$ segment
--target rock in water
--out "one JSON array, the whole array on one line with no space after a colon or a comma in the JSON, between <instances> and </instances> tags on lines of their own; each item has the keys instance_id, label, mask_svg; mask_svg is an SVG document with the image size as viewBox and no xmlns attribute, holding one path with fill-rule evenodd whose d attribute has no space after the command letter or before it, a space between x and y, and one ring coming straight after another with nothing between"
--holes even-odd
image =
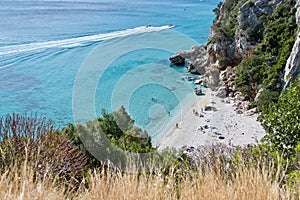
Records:
<instances>
[{"instance_id":1,"label":"rock in water","mask_svg":"<svg viewBox=\"0 0 300 200\"><path fill-rule=\"evenodd\" d=\"M171 57L168 59L172 62L170 63L177 66L181 66L185 65L185 58L184 58L180 55L175 55Z\"/></svg>"},{"instance_id":2,"label":"rock in water","mask_svg":"<svg viewBox=\"0 0 300 200\"><path fill-rule=\"evenodd\" d=\"M184 58L189 60L188 64L187 66L190 73L195 74L199 74L203 75L205 72L205 67L207 67L209 66L208 53L205 46L194 46L189 50L184 50L177 53L177 55L181 55Z\"/></svg>"}]
</instances>

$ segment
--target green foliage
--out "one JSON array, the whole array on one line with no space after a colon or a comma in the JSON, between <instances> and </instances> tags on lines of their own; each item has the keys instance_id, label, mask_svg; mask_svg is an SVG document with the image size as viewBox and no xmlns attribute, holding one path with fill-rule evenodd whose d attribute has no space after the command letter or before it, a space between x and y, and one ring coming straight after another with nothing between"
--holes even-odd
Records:
<instances>
[{"instance_id":1,"label":"green foliage","mask_svg":"<svg viewBox=\"0 0 300 200\"><path fill-rule=\"evenodd\" d=\"M253 56L243 59L238 68L237 69L237 76L238 76L235 81L235 84L240 91L245 94L250 96L250 97L254 98L258 90L258 86L262 83L263 77L267 75L263 73L260 72L266 71L265 70L270 67L264 63L263 64L264 58L260 56L254 56L253 54Z\"/></svg>"},{"instance_id":2,"label":"green foliage","mask_svg":"<svg viewBox=\"0 0 300 200\"><path fill-rule=\"evenodd\" d=\"M219 65L222 67L228 67L226 66L230 65L230 60L229 62L228 58L224 57L225 58L221 58L219 61Z\"/></svg>"},{"instance_id":3,"label":"green foliage","mask_svg":"<svg viewBox=\"0 0 300 200\"><path fill-rule=\"evenodd\" d=\"M295 196L299 197L300 195L300 142L299 142L296 147L295 150L295 155L292 157L291 162L287 176L287 187L291 188L294 192L295 194Z\"/></svg>"},{"instance_id":4,"label":"green foliage","mask_svg":"<svg viewBox=\"0 0 300 200\"><path fill-rule=\"evenodd\" d=\"M250 7L252 7L256 4L252 1L250 1L249 4Z\"/></svg>"},{"instance_id":5,"label":"green foliage","mask_svg":"<svg viewBox=\"0 0 300 200\"><path fill-rule=\"evenodd\" d=\"M220 14L220 9L222 5L222 2L218 2L220 3L217 5L217 8L213 9L213 11L218 18Z\"/></svg>"},{"instance_id":6,"label":"green foliage","mask_svg":"<svg viewBox=\"0 0 300 200\"><path fill-rule=\"evenodd\" d=\"M126 151L140 153L145 153L150 152L152 148L151 139L145 131L138 127L134 126L134 122L128 114L123 106L122 106L118 112L113 112L112 114L108 114L104 109L102 112L102 118L98 118L98 122L100 123L101 128L111 143Z\"/></svg>"},{"instance_id":7,"label":"green foliage","mask_svg":"<svg viewBox=\"0 0 300 200\"><path fill-rule=\"evenodd\" d=\"M237 18L240 6L244 4L247 0L227 0L222 3L222 2L219 3L216 9L213 10L216 15L216 17L213 23L212 28L212 29L215 33L215 34L208 43L225 42L233 42L237 25Z\"/></svg>"},{"instance_id":8,"label":"green foliage","mask_svg":"<svg viewBox=\"0 0 300 200\"><path fill-rule=\"evenodd\" d=\"M290 87L280 95L277 103L272 103L267 107L263 107L263 119L261 119L263 127L264 127L268 134L265 136L264 141L266 143L270 146L271 151L277 151L281 153L286 157L290 157L295 154L295 149L296 145L300 142L300 84L300 77L297 82L292 83Z\"/></svg>"},{"instance_id":9,"label":"green foliage","mask_svg":"<svg viewBox=\"0 0 300 200\"><path fill-rule=\"evenodd\" d=\"M84 125L79 124L75 126L69 123L68 127L63 129L80 149L88 156L90 166L99 167L101 163L98 161L104 162L109 160L120 165L125 165L129 157L130 153L149 153L155 151L152 147L151 139L148 135L147 132L134 125L134 122L122 106L118 112L108 113L104 110L102 110L102 117L88 122Z\"/></svg>"},{"instance_id":10,"label":"green foliage","mask_svg":"<svg viewBox=\"0 0 300 200\"><path fill-rule=\"evenodd\" d=\"M268 105L273 102L277 102L279 96L279 92L266 89L266 90L263 91L259 97L257 102L256 103L257 107L260 109L262 109L262 107Z\"/></svg>"},{"instance_id":11,"label":"green foliage","mask_svg":"<svg viewBox=\"0 0 300 200\"><path fill-rule=\"evenodd\" d=\"M260 20L263 27L261 28L262 38L262 42L249 58L245 58L237 67L237 78L235 82L237 89L248 95L253 96L254 98L260 87L266 89L263 95L262 101L258 103L260 107L265 106L271 101L276 100L276 96L281 88L281 82L280 75L284 69L287 60L291 52L296 36L297 28L295 18L295 7L294 9L295 2L292 0L288 0L283 3L278 5L272 15L264 15L260 16ZM270 98L266 97L270 94Z\"/></svg>"}]
</instances>

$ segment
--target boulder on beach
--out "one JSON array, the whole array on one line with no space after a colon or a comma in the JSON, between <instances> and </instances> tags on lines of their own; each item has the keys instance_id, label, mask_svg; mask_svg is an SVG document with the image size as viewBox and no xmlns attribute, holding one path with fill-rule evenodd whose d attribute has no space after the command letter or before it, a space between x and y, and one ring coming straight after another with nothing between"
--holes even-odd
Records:
<instances>
[{"instance_id":1,"label":"boulder on beach","mask_svg":"<svg viewBox=\"0 0 300 200\"><path fill-rule=\"evenodd\" d=\"M207 111L212 111L216 112L217 110L215 107L211 106L205 106L204 110Z\"/></svg>"},{"instance_id":2,"label":"boulder on beach","mask_svg":"<svg viewBox=\"0 0 300 200\"><path fill-rule=\"evenodd\" d=\"M221 98L225 98L227 94L227 88L225 87L220 87L217 92L216 95L216 96Z\"/></svg>"},{"instance_id":3,"label":"boulder on beach","mask_svg":"<svg viewBox=\"0 0 300 200\"><path fill-rule=\"evenodd\" d=\"M202 88L194 88L195 94L198 95L203 95L203 93L201 89Z\"/></svg>"},{"instance_id":4,"label":"boulder on beach","mask_svg":"<svg viewBox=\"0 0 300 200\"><path fill-rule=\"evenodd\" d=\"M185 58L184 58L180 55L175 55L171 57L168 59L172 62L170 63L177 66L181 66L185 65Z\"/></svg>"}]
</instances>

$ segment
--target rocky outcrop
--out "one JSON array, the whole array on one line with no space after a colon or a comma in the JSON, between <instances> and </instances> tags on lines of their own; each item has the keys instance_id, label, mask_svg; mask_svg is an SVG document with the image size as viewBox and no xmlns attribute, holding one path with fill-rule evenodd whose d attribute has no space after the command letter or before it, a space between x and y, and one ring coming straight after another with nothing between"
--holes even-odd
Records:
<instances>
[{"instance_id":1,"label":"rocky outcrop","mask_svg":"<svg viewBox=\"0 0 300 200\"><path fill-rule=\"evenodd\" d=\"M237 50L241 56L249 54L256 46L260 39L257 35L260 28L263 28L259 17L263 14L272 14L274 8L283 0L256 0L254 1L248 1L242 5L239 9L238 22L238 26L235 33L236 41L236 45Z\"/></svg>"},{"instance_id":2,"label":"rocky outcrop","mask_svg":"<svg viewBox=\"0 0 300 200\"><path fill-rule=\"evenodd\" d=\"M235 95L235 88L234 81L236 77L236 69L232 67L227 67L226 70L225 70L221 72L219 77L220 81L220 85L225 88L227 92L226 95L231 96L229 97L234 97Z\"/></svg>"},{"instance_id":3,"label":"rocky outcrop","mask_svg":"<svg viewBox=\"0 0 300 200\"><path fill-rule=\"evenodd\" d=\"M300 0L298 0L296 6L297 10L296 14L296 18L298 27L298 32L297 37L295 42L291 53L288 59L285 67L284 76L284 88L285 88L289 85L291 80L295 79L300 73Z\"/></svg>"},{"instance_id":4,"label":"rocky outcrop","mask_svg":"<svg viewBox=\"0 0 300 200\"><path fill-rule=\"evenodd\" d=\"M254 101L254 95L246 96L236 90L234 83L236 76L236 67L245 57L249 57L257 46L261 41L263 37L261 29L264 27L264 23L268 21L265 15L269 15L273 13L276 7L284 1L282 0L240 0L238 1L225 1L219 4L218 8L214 11L217 15L211 28L208 43L204 46L194 46L189 50L185 50L177 53L176 55L186 59L188 72L201 75L195 84L201 84L206 87L209 87L213 90L217 91L218 96L223 97L230 97L240 101ZM295 78L300 72L300 30L299 32L292 53L286 65L284 80L287 85L291 79ZM297 23L300 27L300 0L297 1ZM258 99L259 93L256 99Z\"/></svg>"},{"instance_id":5,"label":"rocky outcrop","mask_svg":"<svg viewBox=\"0 0 300 200\"><path fill-rule=\"evenodd\" d=\"M210 65L210 66L206 68L206 73L204 75L204 79L203 83L209 87L213 90L216 90L220 85L219 74L220 76L220 71L217 67L216 65Z\"/></svg>"},{"instance_id":6,"label":"rocky outcrop","mask_svg":"<svg viewBox=\"0 0 300 200\"><path fill-rule=\"evenodd\" d=\"M185 58L184 58L180 55L176 54L178 55L175 55L169 58L169 59L171 62L171 64L179 66L184 66L185 64Z\"/></svg>"},{"instance_id":7,"label":"rocky outcrop","mask_svg":"<svg viewBox=\"0 0 300 200\"><path fill-rule=\"evenodd\" d=\"M207 50L205 46L194 46L190 49L192 50L184 50L180 52L176 53L179 55L188 60L187 67L188 67L188 71L194 74L202 74L202 76L205 72L205 69L209 64L208 58L208 54Z\"/></svg>"},{"instance_id":8,"label":"rocky outcrop","mask_svg":"<svg viewBox=\"0 0 300 200\"><path fill-rule=\"evenodd\" d=\"M219 88L218 89L216 95L217 97L224 98L227 96L227 88L223 86Z\"/></svg>"},{"instance_id":9,"label":"rocky outcrop","mask_svg":"<svg viewBox=\"0 0 300 200\"><path fill-rule=\"evenodd\" d=\"M219 14L217 18L214 22L214 24L220 24L225 27L225 29L234 29L234 34L230 35L230 31L225 31L224 28L218 29L219 26L212 26L209 37L209 41L207 47L209 54L209 58L210 62L218 64L221 69L225 69L223 64L227 65L234 66L238 65L245 56L249 56L260 41L260 36L258 32L262 27L260 16L263 14L271 14L276 6L282 2L282 0L250 0L248 1L241 1L237 2L237 5L231 7L232 13L224 8L224 3L219 9ZM230 23L235 23L235 26L230 26ZM236 8L238 15L234 13Z\"/></svg>"},{"instance_id":10,"label":"rocky outcrop","mask_svg":"<svg viewBox=\"0 0 300 200\"><path fill-rule=\"evenodd\" d=\"M201 89L202 88L194 88L194 90L195 94L199 96L199 95L203 95L203 93Z\"/></svg>"}]
</instances>

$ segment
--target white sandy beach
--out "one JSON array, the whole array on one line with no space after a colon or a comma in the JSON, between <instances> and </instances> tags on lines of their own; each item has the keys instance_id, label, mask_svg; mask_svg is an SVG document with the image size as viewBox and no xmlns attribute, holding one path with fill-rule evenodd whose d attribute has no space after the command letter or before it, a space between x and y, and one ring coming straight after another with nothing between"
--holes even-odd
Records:
<instances>
[{"instance_id":1,"label":"white sandy beach","mask_svg":"<svg viewBox=\"0 0 300 200\"><path fill-rule=\"evenodd\" d=\"M235 110L234 102L226 103L220 98L216 97L212 91L208 89L205 95L197 97L191 105L182 110L182 116L180 121L178 121L178 128L176 128L175 124L161 137L157 141L157 146L160 148L169 147L180 148L186 145L188 147L192 146L196 147L200 145L207 145L215 143L223 143L235 146L239 145L243 146L248 144L255 143L261 139L266 134L263 128L257 120L257 115L247 116L244 114L237 114ZM205 111L202 109L206 106L211 106L216 109L213 111ZM200 113L204 117L199 117ZM193 113L198 112L198 115Z\"/></svg>"}]
</instances>

